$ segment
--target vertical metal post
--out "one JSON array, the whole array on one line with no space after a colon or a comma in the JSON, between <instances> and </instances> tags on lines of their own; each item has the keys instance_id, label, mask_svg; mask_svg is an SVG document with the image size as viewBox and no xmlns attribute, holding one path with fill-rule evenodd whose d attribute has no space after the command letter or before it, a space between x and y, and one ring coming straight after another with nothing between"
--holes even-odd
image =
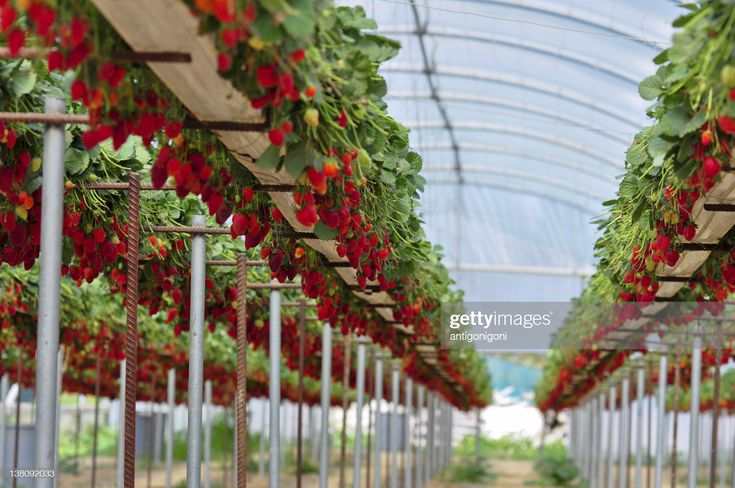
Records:
<instances>
[{"instance_id":1,"label":"vertical metal post","mask_svg":"<svg viewBox=\"0 0 735 488\"><path fill-rule=\"evenodd\" d=\"M609 409L608 407L609 414L609 426L608 430L609 434L608 438L607 455L608 460L607 483L607 488L612 488L614 481L614 464L613 439L615 430L614 425L616 405L617 405L616 389L614 384L611 384L609 392Z\"/></svg>"},{"instance_id":2,"label":"vertical metal post","mask_svg":"<svg viewBox=\"0 0 735 488\"><path fill-rule=\"evenodd\" d=\"M126 378L125 373L125 358L120 363L119 385L118 404L119 402L118 423L117 455L116 488L123 488L124 482L124 455L125 441L124 432L125 410L125 382Z\"/></svg>"},{"instance_id":3,"label":"vertical metal post","mask_svg":"<svg viewBox=\"0 0 735 488\"><path fill-rule=\"evenodd\" d=\"M303 418L304 384L304 365L305 343L305 300L301 298L299 306L299 339L298 362L298 386L297 439L296 474L297 488L301 488L302 484L303 448Z\"/></svg>"},{"instance_id":4,"label":"vertical metal post","mask_svg":"<svg viewBox=\"0 0 735 488\"><path fill-rule=\"evenodd\" d=\"M349 333L344 336L344 351L343 374L342 383L343 387L342 400L342 426L341 431L339 475L338 484L339 488L346 488L346 482L345 474L346 462L347 426L347 418L349 403L349 397L348 399L351 359L351 334Z\"/></svg>"},{"instance_id":5,"label":"vertical metal post","mask_svg":"<svg viewBox=\"0 0 735 488\"><path fill-rule=\"evenodd\" d=\"M603 416L605 405L605 393L603 392L599 394L597 399L598 407L597 425L598 435L596 444L593 448L597 453L596 479L595 488L603 488L604 483L605 459L602 453L603 445L603 430L604 432ZM610 434L608 431L608 437Z\"/></svg>"},{"instance_id":6,"label":"vertical metal post","mask_svg":"<svg viewBox=\"0 0 735 488\"><path fill-rule=\"evenodd\" d=\"M667 359L666 355L662 353L659 359L658 395L657 402L656 437L656 464L654 476L654 488L662 488L665 451L665 447L666 397L667 367Z\"/></svg>"},{"instance_id":7,"label":"vertical metal post","mask_svg":"<svg viewBox=\"0 0 735 488\"><path fill-rule=\"evenodd\" d=\"M413 382L411 378L407 377L405 381L405 397L404 402L405 406L404 413L404 461L403 465L404 475L404 487L411 487L412 483L412 471L413 467L412 460L411 423L412 406L413 396Z\"/></svg>"},{"instance_id":8,"label":"vertical metal post","mask_svg":"<svg viewBox=\"0 0 735 488\"><path fill-rule=\"evenodd\" d=\"M392 383L391 396L392 406L390 427L392 433L390 439L390 472L389 474L390 488L398 488L398 450L399 434L400 430L398 426L398 411L400 398L399 387L399 367L397 362L393 362L391 373L391 385Z\"/></svg>"},{"instance_id":9,"label":"vertical metal post","mask_svg":"<svg viewBox=\"0 0 735 488\"><path fill-rule=\"evenodd\" d=\"M422 441L423 429L422 411L424 403L425 386L419 384L417 388L416 420L416 463L415 484L416 488L422 488L423 484L424 462Z\"/></svg>"},{"instance_id":10,"label":"vertical metal post","mask_svg":"<svg viewBox=\"0 0 735 488\"><path fill-rule=\"evenodd\" d=\"M630 414L629 395L630 391L630 380L626 372L622 380L621 387L621 410L620 435L619 458L619 488L627 488L628 484L628 447L629 443L628 438L629 434Z\"/></svg>"},{"instance_id":11,"label":"vertical metal post","mask_svg":"<svg viewBox=\"0 0 735 488\"><path fill-rule=\"evenodd\" d=\"M91 485L92 488L96 487L97 456L98 438L99 416L100 385L101 367L101 354L97 352L95 372L95 383L94 394L95 398L94 415L93 435L92 456L92 462Z\"/></svg>"},{"instance_id":12,"label":"vertical metal post","mask_svg":"<svg viewBox=\"0 0 735 488\"><path fill-rule=\"evenodd\" d=\"M261 477L265 476L265 456L266 434L266 415L267 417L266 401L261 399L261 426L260 431L259 452L258 469L258 473Z\"/></svg>"},{"instance_id":13,"label":"vertical metal post","mask_svg":"<svg viewBox=\"0 0 735 488\"><path fill-rule=\"evenodd\" d=\"M8 374L5 372L0 380L0 486L5 486L5 474L7 470L5 468L5 454L6 432L6 400L9 388L9 381Z\"/></svg>"},{"instance_id":14,"label":"vertical metal post","mask_svg":"<svg viewBox=\"0 0 735 488\"><path fill-rule=\"evenodd\" d=\"M643 410L645 390L645 370L642 364L637 368L636 377L636 439L635 443L636 447L636 460L634 482L634 488L642 488L643 482L643 421L644 417Z\"/></svg>"},{"instance_id":15,"label":"vertical metal post","mask_svg":"<svg viewBox=\"0 0 735 488\"><path fill-rule=\"evenodd\" d=\"M280 421L279 414L281 386L280 381L281 353L281 298L280 291L274 290L270 296L270 328L269 335L270 345L269 349L270 353L269 390L270 410L269 476L269 488L276 488L280 487Z\"/></svg>"},{"instance_id":16,"label":"vertical metal post","mask_svg":"<svg viewBox=\"0 0 735 488\"><path fill-rule=\"evenodd\" d=\"M247 484L247 434L248 430L247 419L247 309L247 256L240 253L237 257L237 361L236 396L234 406L236 457L236 462L235 479L237 488L245 488ZM259 468L262 468L262 456L259 462ZM261 435L261 445L263 440Z\"/></svg>"},{"instance_id":17,"label":"vertical metal post","mask_svg":"<svg viewBox=\"0 0 735 488\"><path fill-rule=\"evenodd\" d=\"M382 485L382 433L383 429L382 420L381 406L383 395L383 381L384 377L383 370L383 356L378 352L375 357L375 390L374 395L376 404L375 419L375 446L374 481L374 488L380 488Z\"/></svg>"},{"instance_id":18,"label":"vertical metal post","mask_svg":"<svg viewBox=\"0 0 735 488\"><path fill-rule=\"evenodd\" d=\"M698 475L699 461L699 451L698 447L699 433L699 402L701 371L701 337L696 334L693 343L691 366L690 425L689 454L688 455L689 461L688 484L688 488L696 488ZM698 325L696 330L698 334L700 330Z\"/></svg>"},{"instance_id":19,"label":"vertical metal post","mask_svg":"<svg viewBox=\"0 0 735 488\"><path fill-rule=\"evenodd\" d=\"M434 444L435 424L435 392L428 392L427 399L427 408L428 416L427 425L428 429L427 436L427 443L425 467L425 474L424 479L428 482L434 474L434 450L435 442Z\"/></svg>"},{"instance_id":20,"label":"vertical metal post","mask_svg":"<svg viewBox=\"0 0 735 488\"><path fill-rule=\"evenodd\" d=\"M331 374L332 334L331 327L328 322L324 322L323 326L322 345L321 378L321 430L319 482L319 488L328 488L329 450L329 411L331 400L330 388L331 384Z\"/></svg>"},{"instance_id":21,"label":"vertical metal post","mask_svg":"<svg viewBox=\"0 0 735 488\"><path fill-rule=\"evenodd\" d=\"M310 452L310 457L312 464L316 464L318 456L318 442L316 421L317 423L315 406L308 406L309 416L309 430Z\"/></svg>"},{"instance_id":22,"label":"vertical metal post","mask_svg":"<svg viewBox=\"0 0 735 488\"><path fill-rule=\"evenodd\" d=\"M39 292L37 334L36 365L36 403L37 407L34 466L38 469L52 470L56 465L56 406L59 400L59 393L56 387L57 355L59 348L60 292L63 214L64 204L64 173L65 129L63 124L55 125L47 124L44 132L42 198ZM66 112L65 101L57 98L45 97L45 112L59 114ZM38 488L51 488L54 484L54 477L35 478L34 486Z\"/></svg>"},{"instance_id":23,"label":"vertical metal post","mask_svg":"<svg viewBox=\"0 0 735 488\"><path fill-rule=\"evenodd\" d=\"M188 411L187 488L199 488L201 484L201 453L202 419L203 373L204 361L203 347L204 339L205 285L206 261L206 244L204 234L194 234L191 238L192 242L191 257L191 270L189 352L188 401ZM203 215L192 216L192 225L196 227L205 227L205 219Z\"/></svg>"},{"instance_id":24,"label":"vertical metal post","mask_svg":"<svg viewBox=\"0 0 735 488\"><path fill-rule=\"evenodd\" d=\"M589 416L589 426L590 430L589 443L589 476L588 474L589 486L592 488L597 488L597 438L599 437L600 433L598 428L600 419L599 412L597 409L598 404L597 397L591 395L588 401L590 415Z\"/></svg>"},{"instance_id":25,"label":"vertical metal post","mask_svg":"<svg viewBox=\"0 0 735 488\"><path fill-rule=\"evenodd\" d=\"M128 206L126 271L127 275L125 304L126 308L126 334L125 338L126 378L126 386L124 406L124 488L135 488L135 474L136 408L137 386L137 347L138 335L137 322L139 271L140 225L139 209L140 199L140 179L138 173L131 173L129 177L128 200Z\"/></svg>"},{"instance_id":26,"label":"vertical metal post","mask_svg":"<svg viewBox=\"0 0 735 488\"><path fill-rule=\"evenodd\" d=\"M174 424L175 396L175 368L168 369L167 378L167 402L168 404L166 420L166 488L172 488L173 454Z\"/></svg>"},{"instance_id":27,"label":"vertical metal post","mask_svg":"<svg viewBox=\"0 0 735 488\"><path fill-rule=\"evenodd\" d=\"M711 444L709 460L710 460L710 477L709 484L710 488L716 488L716 483L718 464L718 443L720 408L720 392L722 352L722 335L721 337L722 326L721 322L717 322L716 326L717 334L715 349L713 385L713 401L711 431Z\"/></svg>"},{"instance_id":28,"label":"vertical metal post","mask_svg":"<svg viewBox=\"0 0 735 488\"><path fill-rule=\"evenodd\" d=\"M479 407L475 412L476 416L475 429L474 449L475 447L475 463L479 465L481 461L481 450L480 446L481 442L481 417Z\"/></svg>"},{"instance_id":29,"label":"vertical metal post","mask_svg":"<svg viewBox=\"0 0 735 488\"><path fill-rule=\"evenodd\" d=\"M213 413L212 404L212 383L210 379L205 382L205 389L206 419L204 434L204 488L211 488L211 445L212 423L212 417Z\"/></svg>"},{"instance_id":30,"label":"vertical metal post","mask_svg":"<svg viewBox=\"0 0 735 488\"><path fill-rule=\"evenodd\" d=\"M63 348L60 348L57 358L57 380L56 389L58 393L59 400L56 405L55 420L56 429L55 436L55 450L57 454L59 450L60 434L60 429L61 403L60 398L62 394L63 370L63 366L64 352ZM58 454L55 458L54 473L60 473L58 465L59 461L59 457ZM58 481L55 476L53 486L56 487ZM0 469L2 469L1 465Z\"/></svg>"},{"instance_id":31,"label":"vertical metal post","mask_svg":"<svg viewBox=\"0 0 735 488\"><path fill-rule=\"evenodd\" d=\"M454 408L450 405L448 405L448 425L449 423L448 432L448 451L447 464L451 466L453 461L453 429L454 425L453 422L454 412Z\"/></svg>"},{"instance_id":32,"label":"vertical metal post","mask_svg":"<svg viewBox=\"0 0 735 488\"><path fill-rule=\"evenodd\" d=\"M365 380L365 363L366 345L364 341L360 341L358 345L357 354L356 402L356 425L353 470L353 488L360 488L362 475L361 471L362 449L362 413L364 400Z\"/></svg>"}]
</instances>

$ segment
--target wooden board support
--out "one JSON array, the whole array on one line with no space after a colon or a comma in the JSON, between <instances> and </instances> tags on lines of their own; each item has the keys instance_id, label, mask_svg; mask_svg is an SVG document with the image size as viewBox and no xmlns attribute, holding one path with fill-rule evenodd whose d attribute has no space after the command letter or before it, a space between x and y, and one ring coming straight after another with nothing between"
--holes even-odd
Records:
<instances>
[{"instance_id":1,"label":"wooden board support","mask_svg":"<svg viewBox=\"0 0 735 488\"><path fill-rule=\"evenodd\" d=\"M260 112L253 109L248 99L217 73L217 53L211 36L198 36L198 21L181 0L91 0L133 51L169 51L190 54L191 63L148 62L147 64L156 75L177 97L199 121L226 121L250 123L261 123L265 120ZM264 185L294 184L294 179L284 171L275 172L258 167L254 162L269 146L268 138L261 132L233 131L213 131L236 159L244 166ZM300 224L296 218L295 205L291 194L282 192L268 192L272 200L295 231L312 231ZM328 262L347 262L346 258L337 255L335 241L324 241L316 239L304 239L305 244L322 254ZM386 292L369 293L354 291L356 295L371 304L394 305L393 301ZM348 286L358 285L355 270L350 267L334 268ZM395 321L391 308L377 308L377 312L387 321ZM400 331L413 332L403 327L397 327Z\"/></svg>"}]
</instances>

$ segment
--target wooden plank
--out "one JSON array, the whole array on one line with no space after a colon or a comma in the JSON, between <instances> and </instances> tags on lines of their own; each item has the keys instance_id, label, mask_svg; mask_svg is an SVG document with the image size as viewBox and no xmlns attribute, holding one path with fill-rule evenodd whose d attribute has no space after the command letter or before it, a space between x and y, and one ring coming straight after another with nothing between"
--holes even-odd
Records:
<instances>
[{"instance_id":1,"label":"wooden plank","mask_svg":"<svg viewBox=\"0 0 735 488\"><path fill-rule=\"evenodd\" d=\"M199 121L263 122L261 112L253 109L248 99L217 73L217 53L211 37L198 35L198 22L181 0L91 0L134 51L173 51L191 54L192 63L147 63L156 76L166 85ZM263 132L213 131L236 158L263 184L294 184L294 179L284 171L275 172L258 167L254 162L268 147L270 143ZM296 218L294 201L291 195L283 192L268 193L294 230L304 232L312 230L300 224ZM344 262L348 260L336 254L336 242L305 238L304 243L324 255L329 262ZM393 301L387 293L354 293L371 304L394 305ZM347 285L357 285L356 271L351 268L334 268ZM394 321L392 309L375 309L386 321ZM400 331L413 332L402 326L395 326Z\"/></svg>"}]
</instances>

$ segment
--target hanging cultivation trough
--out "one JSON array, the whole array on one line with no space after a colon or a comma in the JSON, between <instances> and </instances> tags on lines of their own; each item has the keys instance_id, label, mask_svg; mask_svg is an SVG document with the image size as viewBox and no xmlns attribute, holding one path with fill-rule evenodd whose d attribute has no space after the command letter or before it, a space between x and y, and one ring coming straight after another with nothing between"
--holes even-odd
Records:
<instances>
[{"instance_id":1,"label":"hanging cultivation trough","mask_svg":"<svg viewBox=\"0 0 735 488\"><path fill-rule=\"evenodd\" d=\"M309 1L273 10L272 4L166 1L93 2L62 6L42 1L0 3L3 85L12 96L0 106L2 284L7 292L0 314L6 322L3 373L18 384L36 388L35 464L42 473L33 483L52 487L58 460L58 406L61 391L124 399L118 441L116 486L135 486L136 400L160 401L167 392L167 484L171 486L173 404L188 403L187 486L200 486L203 457L206 487L210 484L211 404L235 407L237 486L246 486L248 456L246 414L247 399L267 395L270 403L269 486L279 486L279 399L298 402L298 485L302 484L302 404L322 404L320 485L327 486L329 406L356 402L360 413L366 394L391 399L393 424L401 401L407 435L412 415L425 440L423 465L408 444L402 454L405 477L415 468L417 483L422 483L449 459L449 403L464 410L489 403L489 379L475 353L438 351L438 302L451 296L448 277L420 230L413 204L422 185L417 175L421 159L405 146L406 131L386 115L378 90L356 93L347 69L339 75L319 64L336 49L359 52L354 46L325 43L324 25L338 23L358 39L368 22L360 11L327 7L318 15ZM379 51L359 69L375 84L377 64L395 48L389 41L371 37ZM425 408L431 417L441 408L442 428L421 420ZM367 374L367 350L375 350L376 374ZM391 443L391 469L397 472L397 445ZM359 473L363 456L357 448L352 466ZM381 361L396 358L383 374ZM95 485L96 446L92 479Z\"/></svg>"}]
</instances>

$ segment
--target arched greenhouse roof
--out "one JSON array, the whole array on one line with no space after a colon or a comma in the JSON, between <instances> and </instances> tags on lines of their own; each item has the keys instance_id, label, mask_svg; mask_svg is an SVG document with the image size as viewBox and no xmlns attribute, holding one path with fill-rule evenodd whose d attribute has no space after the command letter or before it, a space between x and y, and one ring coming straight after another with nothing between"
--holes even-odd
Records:
<instances>
[{"instance_id":1,"label":"arched greenhouse roof","mask_svg":"<svg viewBox=\"0 0 735 488\"><path fill-rule=\"evenodd\" d=\"M579 294L594 265L593 245L597 235L593 219L604 211L603 202L613 197L624 169L625 153L635 134L649 123L645 115L648 103L638 95L638 82L656 70L652 57L671 44L672 20L682 12L676 2L656 0L604 2L527 0L434 0L430 1L372 0L368 2L342 1L345 5L362 5L377 22L377 32L399 41L403 46L396 58L386 63L381 71L387 81L389 113L412 128L411 143L422 154L427 185L421 204L429 240L443 247L449 269L468 300L566 300Z\"/></svg>"}]
</instances>

